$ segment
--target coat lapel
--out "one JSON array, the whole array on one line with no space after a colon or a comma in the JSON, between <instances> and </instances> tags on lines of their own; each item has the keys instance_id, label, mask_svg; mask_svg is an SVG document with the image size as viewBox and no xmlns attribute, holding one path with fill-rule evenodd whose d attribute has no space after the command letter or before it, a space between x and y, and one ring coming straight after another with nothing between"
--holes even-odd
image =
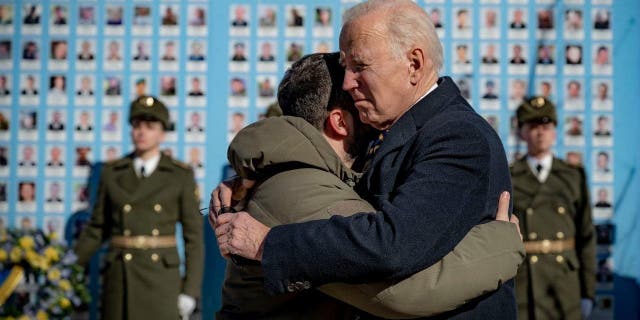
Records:
<instances>
[{"instance_id":1,"label":"coat lapel","mask_svg":"<svg viewBox=\"0 0 640 320\"><path fill-rule=\"evenodd\" d=\"M527 164L526 157L523 157L513 163L511 172L513 180L518 180L518 183L513 185L514 189L518 188L517 189L533 199L535 194L537 194L542 184L539 181ZM553 165L552 168L553 171Z\"/></svg>"},{"instance_id":2,"label":"coat lapel","mask_svg":"<svg viewBox=\"0 0 640 320\"><path fill-rule=\"evenodd\" d=\"M116 181L119 187L124 190L126 194L132 195L138 189L139 181L138 177L137 177L133 167L133 155L131 154L121 160L121 162L117 164L115 169L119 172L119 174L116 179Z\"/></svg>"},{"instance_id":3,"label":"coat lapel","mask_svg":"<svg viewBox=\"0 0 640 320\"><path fill-rule=\"evenodd\" d=\"M438 87L420 100L403 115L400 118L390 129L376 154L375 154L369 169L365 174L365 179L367 190L373 190L371 185L373 174L380 176L382 172L378 172L381 170L380 162L391 153L398 149L403 147L416 133L421 127L438 114L445 111L446 107L451 100L458 96L459 90L451 78L447 77L441 77L438 82Z\"/></svg>"}]
</instances>

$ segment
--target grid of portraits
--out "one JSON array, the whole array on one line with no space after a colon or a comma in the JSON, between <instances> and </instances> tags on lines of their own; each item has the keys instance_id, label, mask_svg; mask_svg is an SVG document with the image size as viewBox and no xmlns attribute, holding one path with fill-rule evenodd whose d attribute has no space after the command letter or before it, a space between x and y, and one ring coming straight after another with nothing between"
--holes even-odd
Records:
<instances>
[{"instance_id":1,"label":"grid of portraits","mask_svg":"<svg viewBox=\"0 0 640 320\"><path fill-rule=\"evenodd\" d=\"M231 141L237 132L247 124L252 114L256 114L256 120L264 117L265 110L277 100L277 85L285 70L305 54L316 52L328 52L335 49L333 45L336 31L339 26L334 18L335 6L328 4L309 5L296 3L284 4L270 4L265 2L257 4L233 4L229 6L228 15L229 38L228 45L228 70L229 74L227 141Z\"/></svg>"},{"instance_id":2,"label":"grid of portraits","mask_svg":"<svg viewBox=\"0 0 640 320\"><path fill-rule=\"evenodd\" d=\"M208 15L211 4L202 1L171 3L144 1L134 3L119 1L106 3L94 1L37 1L11 2L1 1L0 6L0 179L0 218L3 225L42 227L48 232L57 231L61 235L66 219L73 213L87 208L89 201L88 179L93 164L114 160L132 151L128 122L129 103L140 95L151 94L158 96L170 109L171 123L163 147L164 152L193 166L200 187L205 177L205 138L207 95L207 73L210 67L207 57L209 42Z\"/></svg>"},{"instance_id":3,"label":"grid of portraits","mask_svg":"<svg viewBox=\"0 0 640 320\"><path fill-rule=\"evenodd\" d=\"M132 1L0 1L0 217L3 223L61 228L70 213L88 206L87 177L91 163L112 160L130 151L127 120L129 102L140 94L156 94L170 107L171 124L164 150L192 165L201 188L206 180L206 145L224 149L238 131L252 121L262 118L267 107L276 101L277 85L287 67L306 53L336 51L342 11L359 1L350 0L314 1ZM518 138L515 110L524 96L543 95L555 103L558 110L558 141L554 149L557 156L586 168L598 238L598 311L609 315L613 308L610 250L613 243L614 167L613 66L612 0L451 0L416 0L432 18L444 47L445 63L441 74L451 76L474 108L490 122L502 138L510 159L520 156L527 148ZM224 127L224 141L215 141L214 128ZM218 117L214 110L221 107L225 110Z\"/></svg>"}]
</instances>

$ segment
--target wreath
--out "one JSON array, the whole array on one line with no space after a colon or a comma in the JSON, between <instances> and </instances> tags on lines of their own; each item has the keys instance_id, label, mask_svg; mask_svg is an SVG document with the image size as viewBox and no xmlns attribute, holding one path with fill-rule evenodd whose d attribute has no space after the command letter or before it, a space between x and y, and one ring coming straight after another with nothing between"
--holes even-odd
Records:
<instances>
[{"instance_id":1,"label":"wreath","mask_svg":"<svg viewBox=\"0 0 640 320\"><path fill-rule=\"evenodd\" d=\"M55 232L47 235L40 230L0 229L0 319L33 319L64 318L68 317L76 310L86 310L90 299L90 294L85 284L85 277L84 268L76 264L76 256L62 242L58 241Z\"/></svg>"}]
</instances>

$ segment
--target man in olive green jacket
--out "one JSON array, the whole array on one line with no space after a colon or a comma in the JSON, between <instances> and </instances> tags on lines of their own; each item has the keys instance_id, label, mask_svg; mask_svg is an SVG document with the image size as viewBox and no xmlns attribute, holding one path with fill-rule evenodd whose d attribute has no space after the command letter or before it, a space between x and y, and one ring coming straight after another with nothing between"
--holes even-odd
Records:
<instances>
[{"instance_id":1,"label":"man in olive green jacket","mask_svg":"<svg viewBox=\"0 0 640 320\"><path fill-rule=\"evenodd\" d=\"M258 181L246 205L254 218L269 226L327 218L335 214L346 215L373 211L371 205L360 198L352 188L359 176L351 167L359 151L353 146L361 146L367 138L350 99L339 87L341 76L336 54L319 54L305 57L295 64L285 76L279 88L279 99L285 114L294 114L303 117L284 117L267 119L243 129L236 137L229 148L229 160L240 176ZM513 277L523 257L521 241L514 225L498 221L474 228L452 253L433 266L403 281L359 285L331 284L318 288L322 292L376 316L388 318L416 318L451 310L478 296L496 289L501 283ZM262 287L262 272L260 266L238 265L228 263L223 290L223 304L217 319L326 319L370 316L315 291L294 292L309 285L302 282L291 284L290 294L270 297Z\"/></svg>"},{"instance_id":2,"label":"man in olive green jacket","mask_svg":"<svg viewBox=\"0 0 640 320\"><path fill-rule=\"evenodd\" d=\"M556 138L556 127L557 119L555 107L549 100L541 97L535 97L521 103L517 111L518 123L521 137L527 144L528 151L525 157L514 162L510 169L513 185L514 212L519 215L521 229L524 236L527 259L516 278L516 293L520 319L580 319L587 318L591 311L595 294L595 232L592 221L586 176L583 168L570 165L560 159L554 157L551 151Z\"/></svg>"},{"instance_id":3,"label":"man in olive green jacket","mask_svg":"<svg viewBox=\"0 0 640 320\"><path fill-rule=\"evenodd\" d=\"M200 295L203 270L203 251L202 218L198 211L199 201L193 171L189 166L162 154L158 149L170 120L166 107L157 98L144 96L131 103L130 120L135 151L124 158L105 164L101 177L97 200L89 223L76 243L74 250L78 257L78 263L84 265L105 241L110 242L103 274L102 302L102 319L173 319L190 314L195 308L195 299ZM180 260L176 247L175 226L179 221L182 225L185 248L185 278L181 279L179 270Z\"/></svg>"}]
</instances>

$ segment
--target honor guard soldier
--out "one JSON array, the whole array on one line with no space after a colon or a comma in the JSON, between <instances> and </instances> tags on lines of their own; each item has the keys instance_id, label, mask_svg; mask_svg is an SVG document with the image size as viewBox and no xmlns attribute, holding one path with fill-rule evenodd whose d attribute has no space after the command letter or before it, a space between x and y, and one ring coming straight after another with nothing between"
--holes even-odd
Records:
<instances>
[{"instance_id":1,"label":"honor guard soldier","mask_svg":"<svg viewBox=\"0 0 640 320\"><path fill-rule=\"evenodd\" d=\"M514 162L510 168L512 177L513 189L514 211L518 216L525 243L527 258L516 276L516 290L520 319L580 319L588 317L592 309L595 290L595 232L593 226L585 172L582 167L575 167L553 156L551 149L556 140L556 131L557 119L555 107L550 101L542 97L535 97L523 102L517 109L517 117L520 137L527 143L528 152L526 156Z\"/></svg>"},{"instance_id":2,"label":"honor guard soldier","mask_svg":"<svg viewBox=\"0 0 640 320\"><path fill-rule=\"evenodd\" d=\"M160 100L150 96L142 96L131 102L129 118L135 151L124 158L107 163L102 171L97 200L93 209L91 220L81 235L74 250L78 257L78 264L86 264L104 242L110 243L106 259L102 292L102 319L175 319L188 317L193 311L200 293L203 270L203 220L198 210L199 198L192 168L161 153L160 147L170 122L167 108ZM176 223L181 223L185 254L185 275L182 279L179 270L180 260L175 239Z\"/></svg>"}]
</instances>

